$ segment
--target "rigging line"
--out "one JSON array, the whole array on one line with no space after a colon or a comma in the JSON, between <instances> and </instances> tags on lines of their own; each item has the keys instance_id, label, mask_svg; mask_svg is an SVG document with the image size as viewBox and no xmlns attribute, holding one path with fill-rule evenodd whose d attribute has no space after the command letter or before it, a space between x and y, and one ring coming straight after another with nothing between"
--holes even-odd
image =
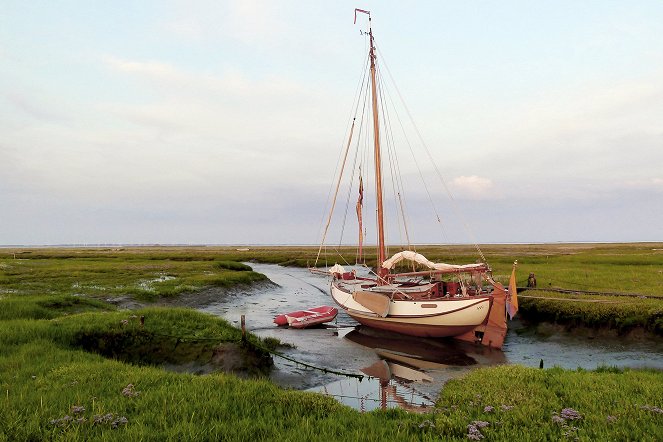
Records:
<instances>
[{"instance_id":1,"label":"rigging line","mask_svg":"<svg viewBox=\"0 0 663 442\"><path fill-rule=\"evenodd\" d=\"M440 215L422 171L413 148L396 107L396 106L390 95L388 95L391 104L402 132L402 134L408 147L422 183L427 195L430 205L436 217L438 226L441 232L445 243L450 243L444 224L442 223ZM454 261L458 260L456 255L451 249L449 253ZM404 212L407 213L407 206L404 201ZM414 251L416 252L416 246L413 246ZM403 185L400 186L404 189Z\"/></svg>"},{"instance_id":2,"label":"rigging line","mask_svg":"<svg viewBox=\"0 0 663 442\"><path fill-rule=\"evenodd\" d=\"M340 249L340 245L338 248L333 246L330 246L332 249L345 264L349 266L352 266L345 258L342 253Z\"/></svg>"},{"instance_id":3,"label":"rigging line","mask_svg":"<svg viewBox=\"0 0 663 442\"><path fill-rule=\"evenodd\" d=\"M353 122L350 130L350 134L345 151L342 164L337 183L329 215L324 231L321 244L316 258L314 266L316 266L323 246L325 242L326 237L333 213L339 189L340 184L342 179L345 166L350 145L352 140L352 136L354 129L355 125L355 121L353 118Z\"/></svg>"},{"instance_id":4,"label":"rigging line","mask_svg":"<svg viewBox=\"0 0 663 442\"><path fill-rule=\"evenodd\" d=\"M437 220L440 225L443 226L439 212L432 197L428 184L425 179L420 165L416 155L414 152L413 148L398 112L395 112L400 127L416 167L417 167L418 173L428 197L430 203ZM393 108L396 109L395 104L389 95L390 102ZM446 233L443 228L443 236L446 237Z\"/></svg>"},{"instance_id":5,"label":"rigging line","mask_svg":"<svg viewBox=\"0 0 663 442\"><path fill-rule=\"evenodd\" d=\"M395 145L394 133L392 129L391 118L388 108L383 100L384 113L386 117L387 135L391 137L391 146L393 158L392 173L395 177L397 190L395 197L395 204L399 207L403 223L403 227L409 251L417 248L412 245L409 234L407 217L405 207L403 201L403 196L405 192L405 187L403 183L402 174ZM387 97L392 104L392 107L399 122L398 113L393 105L393 101L387 91L387 85L383 80L381 73L381 69L379 72L380 86L383 96Z\"/></svg>"},{"instance_id":6,"label":"rigging line","mask_svg":"<svg viewBox=\"0 0 663 442\"><path fill-rule=\"evenodd\" d=\"M468 223L449 189L447 185L422 136L402 96L398 87L395 82L386 62L383 55L380 54L392 82L411 122L419 139L427 154L448 196L452 202L452 206L456 214L460 219L467 233L468 233L472 240L476 249L484 262L486 262L485 256L481 250Z\"/></svg>"},{"instance_id":7,"label":"rigging line","mask_svg":"<svg viewBox=\"0 0 663 442\"><path fill-rule=\"evenodd\" d=\"M322 289L319 287L307 281L302 278L298 277L288 273L284 273L287 275L308 285L314 288L320 292L326 295L327 294L326 290Z\"/></svg>"},{"instance_id":8,"label":"rigging line","mask_svg":"<svg viewBox=\"0 0 663 442\"><path fill-rule=\"evenodd\" d=\"M396 110L396 106L390 95L389 97L391 106L394 108L397 119L398 122L418 172L420 178L425 190L430 204L437 221L437 223L445 243L450 244L449 238L447 234L445 226L442 220L424 176L423 172L420 166L413 148L399 114ZM457 261L457 255L450 248L448 252L453 261ZM416 247L414 249L416 253Z\"/></svg>"},{"instance_id":9,"label":"rigging line","mask_svg":"<svg viewBox=\"0 0 663 442\"><path fill-rule=\"evenodd\" d=\"M351 121L349 119L348 123L348 127L352 121L353 126L354 124L360 103L361 101L361 92L363 89L367 76L367 67L368 65L366 61L368 55L364 55L363 70L356 87L353 101L350 109L354 108L354 115ZM341 143L341 151L339 152L339 156L337 160L333 176L336 176L343 151L343 140ZM325 204L325 209L327 209L333 187L333 181L332 179ZM324 221L324 216L325 210L321 217L318 233L318 237L320 236L320 232L322 229L322 225ZM319 251L315 263L317 265L320 253L320 249ZM368 54L368 45L366 45L365 53ZM324 242L324 236L321 243L322 245ZM347 125L346 130L344 133L347 133Z\"/></svg>"},{"instance_id":10,"label":"rigging line","mask_svg":"<svg viewBox=\"0 0 663 442\"><path fill-rule=\"evenodd\" d=\"M361 147L362 157L361 161L364 167L363 168L366 180L371 183L375 176L372 176L374 164L370 160L371 153L370 142L370 137L368 134L368 121L367 126L364 138L363 138ZM365 193L364 202L364 206L370 209L373 203L371 198L375 195L369 191ZM364 239L368 238L367 231L368 233L369 222L364 225ZM363 214L370 213L370 211L364 210ZM363 259L366 260L366 254Z\"/></svg>"},{"instance_id":11,"label":"rigging line","mask_svg":"<svg viewBox=\"0 0 663 442\"><path fill-rule=\"evenodd\" d=\"M393 161L391 157L394 148L390 144L388 121L388 116L385 110L383 96L384 92L382 87L379 64L376 57L375 70L376 85L379 105L381 113L380 113L383 130L380 131L381 139L383 148L382 151L386 151L386 161L388 162L392 187L392 192L395 192L394 180ZM390 232L388 228L388 218L384 217L388 209L383 204L383 218L382 222L384 227L385 243L385 252L387 256L391 256L390 242L389 238ZM400 223L400 219L397 215L396 219L397 223L397 230L401 244L402 242L401 230ZM383 175L383 183L384 185L386 175L384 172L383 164L381 164ZM385 156L382 156L384 164L384 160Z\"/></svg>"},{"instance_id":12,"label":"rigging line","mask_svg":"<svg viewBox=\"0 0 663 442\"><path fill-rule=\"evenodd\" d=\"M361 145L362 135L364 132L364 118L366 114L367 93L366 92L360 123L360 129L359 134L357 139L355 155L357 156L361 150L360 145ZM362 179L363 153L359 157L359 164L358 168L359 172L360 185L361 187ZM359 252L359 244L355 254L355 262L358 262ZM363 217L363 205L358 209L361 211L358 215ZM361 229L363 224L360 222L358 228ZM363 232L359 232L360 238Z\"/></svg>"},{"instance_id":13,"label":"rigging line","mask_svg":"<svg viewBox=\"0 0 663 442\"><path fill-rule=\"evenodd\" d=\"M345 226L347 220L347 216L349 207L349 203L354 182L355 173L358 151L358 143L355 149L352 170L350 177L350 181L346 198L346 204L344 216L342 224L341 232L339 240L339 247L341 247L342 242L344 234ZM362 123L365 110L365 107L363 107L362 114Z\"/></svg>"},{"instance_id":14,"label":"rigging line","mask_svg":"<svg viewBox=\"0 0 663 442\"><path fill-rule=\"evenodd\" d=\"M382 110L385 142L387 153L387 157L389 161L389 166L394 202L395 206L398 207L398 201L397 197L398 193L398 173L395 167L397 163L397 156L395 150L395 145L390 117L385 106L385 91L380 71L376 65L376 74L378 81L378 88L380 95L380 106ZM396 218L400 244L403 243L402 233L403 229L401 225L401 219L398 215ZM403 224L405 224L405 220L403 217ZM407 233L407 229L405 226L405 230Z\"/></svg>"}]
</instances>

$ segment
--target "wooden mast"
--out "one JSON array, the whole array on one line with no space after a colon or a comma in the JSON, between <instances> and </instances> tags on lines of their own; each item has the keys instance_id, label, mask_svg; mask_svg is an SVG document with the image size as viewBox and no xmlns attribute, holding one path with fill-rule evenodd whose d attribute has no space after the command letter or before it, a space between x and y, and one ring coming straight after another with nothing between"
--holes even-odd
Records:
<instances>
[{"instance_id":1,"label":"wooden mast","mask_svg":"<svg viewBox=\"0 0 663 442\"><path fill-rule=\"evenodd\" d=\"M384 278L388 274L388 270L383 268L382 264L386 259L386 253L384 229L384 217L383 198L382 181L381 158L377 89L376 80L376 57L372 32L370 12L359 10L368 14L369 18L369 27L370 49L369 55L370 59L370 67L372 98L373 124L374 132L374 152L377 217L378 238L377 263L378 282L381 284L386 282Z\"/></svg>"}]
</instances>

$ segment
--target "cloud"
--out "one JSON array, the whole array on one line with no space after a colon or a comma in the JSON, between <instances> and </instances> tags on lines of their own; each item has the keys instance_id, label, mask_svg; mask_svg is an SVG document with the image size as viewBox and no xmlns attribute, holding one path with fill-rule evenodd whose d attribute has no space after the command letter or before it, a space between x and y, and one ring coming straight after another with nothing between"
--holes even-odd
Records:
<instances>
[{"instance_id":1,"label":"cloud","mask_svg":"<svg viewBox=\"0 0 663 442\"><path fill-rule=\"evenodd\" d=\"M453 179L451 183L451 187L458 196L473 199L485 199L494 197L493 192L494 187L491 179L474 175L469 176L460 176Z\"/></svg>"},{"instance_id":2,"label":"cloud","mask_svg":"<svg viewBox=\"0 0 663 442\"><path fill-rule=\"evenodd\" d=\"M659 178L655 177L655 178L627 181L623 186L630 189L650 191L663 192L663 178Z\"/></svg>"},{"instance_id":3,"label":"cloud","mask_svg":"<svg viewBox=\"0 0 663 442\"><path fill-rule=\"evenodd\" d=\"M21 93L11 92L6 94L7 100L17 109L35 119L44 122L54 122L59 123L67 120L67 117L63 114L52 109L52 107L42 101Z\"/></svg>"},{"instance_id":4,"label":"cloud","mask_svg":"<svg viewBox=\"0 0 663 442\"><path fill-rule=\"evenodd\" d=\"M213 1L197 1L195 7L188 1L181 2L175 9L176 13L162 24L162 28L178 37L198 41L228 39L244 44L263 44L274 45L284 35L287 28L283 20L284 4L265 0L227 0L223 2Z\"/></svg>"},{"instance_id":5,"label":"cloud","mask_svg":"<svg viewBox=\"0 0 663 442\"><path fill-rule=\"evenodd\" d=\"M135 61L118 58L110 55L104 55L101 58L104 63L113 69L123 72L138 74L153 78L168 79L172 81L181 79L182 76L172 65L165 63L153 61Z\"/></svg>"},{"instance_id":6,"label":"cloud","mask_svg":"<svg viewBox=\"0 0 663 442\"><path fill-rule=\"evenodd\" d=\"M277 75L268 71L257 78L251 78L240 69L236 68L227 68L220 72L199 72L180 68L173 64L151 60L147 61L130 60L109 55L102 55L101 62L113 71L126 74L148 83L143 85L158 90L162 97L195 98L203 98L207 101L212 101L231 98L235 99L256 98L275 100L303 94L305 87L296 82ZM313 92L306 89L306 93Z\"/></svg>"}]
</instances>

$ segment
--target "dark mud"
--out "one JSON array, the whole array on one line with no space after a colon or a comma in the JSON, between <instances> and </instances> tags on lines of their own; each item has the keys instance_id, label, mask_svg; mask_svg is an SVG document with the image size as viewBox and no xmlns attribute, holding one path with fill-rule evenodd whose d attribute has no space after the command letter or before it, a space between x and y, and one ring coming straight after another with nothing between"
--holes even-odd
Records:
<instances>
[{"instance_id":1,"label":"dark mud","mask_svg":"<svg viewBox=\"0 0 663 442\"><path fill-rule=\"evenodd\" d=\"M146 365L159 366L172 371L199 374L221 371L246 377L267 375L274 363L269 354L253 347L249 344L232 342L215 343L207 341L184 341L177 338L155 334L143 329L134 330L81 332L74 336L73 346L110 358L137 365Z\"/></svg>"}]
</instances>

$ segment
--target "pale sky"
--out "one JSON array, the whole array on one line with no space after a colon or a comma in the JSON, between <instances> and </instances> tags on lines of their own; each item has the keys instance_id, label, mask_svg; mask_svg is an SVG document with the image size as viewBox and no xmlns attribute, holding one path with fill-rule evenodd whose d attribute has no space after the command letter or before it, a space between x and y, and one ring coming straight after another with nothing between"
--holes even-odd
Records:
<instances>
[{"instance_id":1,"label":"pale sky","mask_svg":"<svg viewBox=\"0 0 663 442\"><path fill-rule=\"evenodd\" d=\"M446 228L439 229L423 188L409 188L410 235L416 243L466 242L632 241L663 240L663 1L648 1L302 1L0 1L0 245L112 243L315 244L362 67L365 50L365 17L353 24L353 8L371 9L376 43L472 234L454 228L460 224L428 161L421 164ZM353 193L347 223L355 229ZM369 242L375 230L368 226Z\"/></svg>"}]
</instances>

